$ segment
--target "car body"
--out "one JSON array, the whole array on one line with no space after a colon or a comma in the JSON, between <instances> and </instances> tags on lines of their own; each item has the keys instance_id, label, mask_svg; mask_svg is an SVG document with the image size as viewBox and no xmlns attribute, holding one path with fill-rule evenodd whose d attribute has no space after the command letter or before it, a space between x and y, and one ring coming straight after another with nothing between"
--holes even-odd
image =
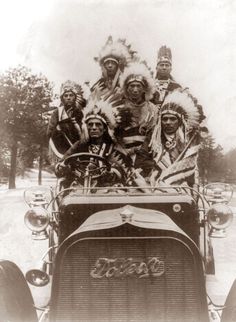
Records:
<instances>
[{"instance_id":1,"label":"car body","mask_svg":"<svg viewBox=\"0 0 236 322\"><path fill-rule=\"evenodd\" d=\"M59 210L59 241L60 247L57 253L54 270L52 289L52 297L50 318L54 321L89 321L172 321L178 319L182 321L200 320L207 321L208 314L202 257L197 246L200 242L200 233L199 216L194 200L191 196L178 192L141 193L127 192L110 194L98 191L94 194L81 195L73 192L62 199ZM186 233L188 230L191 237Z\"/></svg>"},{"instance_id":2,"label":"car body","mask_svg":"<svg viewBox=\"0 0 236 322\"><path fill-rule=\"evenodd\" d=\"M39 309L43 311L38 321L64 322L75 321L189 321L210 321L209 308L209 300L206 292L205 279L206 273L214 274L214 259L209 234L213 226L217 229L225 226L229 218L226 205L218 199L217 205L221 205L220 212L215 211L210 222L207 216L209 209L215 210L214 205L210 206L203 194L189 187L131 187L82 187L75 186L65 189L50 189L51 197L48 201L40 191L35 192L28 202L30 208L25 220L27 226L32 230L34 238L49 238L49 248L42 258L42 267L26 272L26 280L35 286L44 286L51 280L51 295L48 305ZM223 217L228 219L224 221L224 226L220 225L220 221Z\"/></svg>"}]
</instances>

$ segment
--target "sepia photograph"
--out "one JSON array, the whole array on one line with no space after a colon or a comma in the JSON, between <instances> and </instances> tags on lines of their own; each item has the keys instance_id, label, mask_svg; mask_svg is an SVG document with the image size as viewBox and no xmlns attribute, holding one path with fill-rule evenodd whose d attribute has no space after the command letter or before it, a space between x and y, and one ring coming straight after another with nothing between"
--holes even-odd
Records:
<instances>
[{"instance_id":1,"label":"sepia photograph","mask_svg":"<svg viewBox=\"0 0 236 322\"><path fill-rule=\"evenodd\" d=\"M0 2L0 137L0 322L236 322L236 312L236 185L236 2L232 0L10 0Z\"/></svg>"}]
</instances>

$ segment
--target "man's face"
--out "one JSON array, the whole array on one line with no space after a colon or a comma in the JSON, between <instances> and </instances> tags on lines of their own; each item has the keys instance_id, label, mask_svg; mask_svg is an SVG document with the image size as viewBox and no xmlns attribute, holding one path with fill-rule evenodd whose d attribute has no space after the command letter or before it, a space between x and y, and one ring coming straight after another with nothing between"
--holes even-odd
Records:
<instances>
[{"instance_id":1,"label":"man's face","mask_svg":"<svg viewBox=\"0 0 236 322\"><path fill-rule=\"evenodd\" d=\"M129 98L134 101L141 101L145 92L144 87L141 82L136 81L132 81L134 82L129 83L127 89L127 93Z\"/></svg>"},{"instance_id":2,"label":"man's face","mask_svg":"<svg viewBox=\"0 0 236 322\"><path fill-rule=\"evenodd\" d=\"M71 91L67 91L63 94L62 99L62 100L64 104L66 107L70 107L70 106L74 105L76 99L76 95Z\"/></svg>"},{"instance_id":3,"label":"man's face","mask_svg":"<svg viewBox=\"0 0 236 322\"><path fill-rule=\"evenodd\" d=\"M180 124L180 122L176 115L169 114L163 114L161 118L161 123L163 132L170 135L176 133L177 130Z\"/></svg>"},{"instance_id":4,"label":"man's face","mask_svg":"<svg viewBox=\"0 0 236 322\"><path fill-rule=\"evenodd\" d=\"M171 64L168 62L160 62L157 66L157 74L161 77L165 78L169 77L172 69Z\"/></svg>"},{"instance_id":5,"label":"man's face","mask_svg":"<svg viewBox=\"0 0 236 322\"><path fill-rule=\"evenodd\" d=\"M111 60L108 59L104 64L104 69L105 67L108 76L110 77L114 77L118 69L118 65L115 61Z\"/></svg>"},{"instance_id":6,"label":"man's face","mask_svg":"<svg viewBox=\"0 0 236 322\"><path fill-rule=\"evenodd\" d=\"M90 138L101 138L105 131L105 127L102 121L98 119L94 118L88 120L87 125L88 133Z\"/></svg>"}]
</instances>

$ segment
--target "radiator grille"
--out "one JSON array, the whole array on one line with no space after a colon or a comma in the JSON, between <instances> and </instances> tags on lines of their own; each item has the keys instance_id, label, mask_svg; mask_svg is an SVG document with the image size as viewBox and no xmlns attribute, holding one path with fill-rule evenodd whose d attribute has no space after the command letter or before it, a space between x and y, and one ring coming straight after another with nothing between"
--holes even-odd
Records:
<instances>
[{"instance_id":1,"label":"radiator grille","mask_svg":"<svg viewBox=\"0 0 236 322\"><path fill-rule=\"evenodd\" d=\"M201 297L197 272L193 256L188 248L178 240L167 238L153 239L137 239L93 239L76 242L67 250L61 262L58 286L58 296L53 308L53 320L62 322L77 321L105 322L110 321L116 322L171 321L201 321ZM108 277L104 276L106 269L96 278L91 276L91 272L97 272L94 265L98 260L103 261L108 260L121 262L130 258L135 267L141 263L145 266L153 258L160 261L159 270L160 276L154 276L149 272L146 277L142 277L139 271L128 274Z\"/></svg>"}]
</instances>

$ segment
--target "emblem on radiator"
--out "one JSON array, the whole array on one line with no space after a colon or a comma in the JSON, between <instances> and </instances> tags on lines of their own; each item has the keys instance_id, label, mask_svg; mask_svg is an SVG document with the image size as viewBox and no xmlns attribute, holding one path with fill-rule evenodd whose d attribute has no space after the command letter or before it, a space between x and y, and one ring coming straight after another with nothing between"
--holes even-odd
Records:
<instances>
[{"instance_id":1,"label":"emblem on radiator","mask_svg":"<svg viewBox=\"0 0 236 322\"><path fill-rule=\"evenodd\" d=\"M146 261L142 261L132 258L117 258L113 259L107 258L98 258L95 264L90 273L91 277L98 279L105 278L120 278L124 277L131 276L139 278L156 277L163 275L165 271L164 262L160 260L156 257L148 257Z\"/></svg>"}]
</instances>

